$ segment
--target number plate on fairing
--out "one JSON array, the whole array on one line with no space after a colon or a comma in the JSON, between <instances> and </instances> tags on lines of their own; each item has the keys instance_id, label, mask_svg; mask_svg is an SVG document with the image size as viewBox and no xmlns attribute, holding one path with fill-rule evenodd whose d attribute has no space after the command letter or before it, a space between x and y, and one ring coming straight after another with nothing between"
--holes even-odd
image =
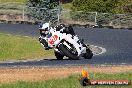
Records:
<instances>
[{"instance_id":1,"label":"number plate on fairing","mask_svg":"<svg viewBox=\"0 0 132 88\"><path fill-rule=\"evenodd\" d=\"M58 38L58 36L56 35L52 36L51 36L49 40L49 44L53 45L57 40Z\"/></svg>"}]
</instances>

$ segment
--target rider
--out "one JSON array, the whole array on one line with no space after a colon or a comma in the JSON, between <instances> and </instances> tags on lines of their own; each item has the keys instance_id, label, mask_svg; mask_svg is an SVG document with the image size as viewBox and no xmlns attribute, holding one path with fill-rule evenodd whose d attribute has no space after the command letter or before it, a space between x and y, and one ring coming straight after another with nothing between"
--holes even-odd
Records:
<instances>
[{"instance_id":1,"label":"rider","mask_svg":"<svg viewBox=\"0 0 132 88\"><path fill-rule=\"evenodd\" d=\"M49 49L48 44L48 35L50 35L50 28L49 23L44 23L46 24L41 24L39 27L41 37L40 35L39 40L41 44L42 42L42 44L45 48L45 50L48 50Z\"/></svg>"},{"instance_id":2,"label":"rider","mask_svg":"<svg viewBox=\"0 0 132 88\"><path fill-rule=\"evenodd\" d=\"M45 50L47 50L51 47L48 46L48 38L52 36L51 31L56 30L56 31L60 31L60 32L74 35L76 34L74 32L72 26L70 26L66 28L64 24L61 24L54 27L50 27L50 24L48 23L44 23L46 24L43 24L39 26L40 34L41 36L39 38L40 43L42 43L45 48Z\"/></svg>"}]
</instances>

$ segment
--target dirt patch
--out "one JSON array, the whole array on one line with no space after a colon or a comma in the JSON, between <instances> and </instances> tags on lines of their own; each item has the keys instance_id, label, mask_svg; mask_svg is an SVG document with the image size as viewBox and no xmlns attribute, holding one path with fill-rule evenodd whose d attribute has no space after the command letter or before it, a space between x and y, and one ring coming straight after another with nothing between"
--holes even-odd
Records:
<instances>
[{"instance_id":1,"label":"dirt patch","mask_svg":"<svg viewBox=\"0 0 132 88\"><path fill-rule=\"evenodd\" d=\"M63 78L67 77L74 74L81 74L82 67L83 68L87 71L91 73L111 73L109 74L124 72L132 71L132 65L129 65L125 66L127 65L111 66L113 65L109 66L108 65L104 66L106 65L98 66L92 66L89 65L85 66L81 66L63 67L59 68L61 67L52 67L54 68L46 67L40 67L24 68L0 68L0 84L7 83L11 83L15 82L19 80L26 81L39 81L52 79Z\"/></svg>"}]
</instances>

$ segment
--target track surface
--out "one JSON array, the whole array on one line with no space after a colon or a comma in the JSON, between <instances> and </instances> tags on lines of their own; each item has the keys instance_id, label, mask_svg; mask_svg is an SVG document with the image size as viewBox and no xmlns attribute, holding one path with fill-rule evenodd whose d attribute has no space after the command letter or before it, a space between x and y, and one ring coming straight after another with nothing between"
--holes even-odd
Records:
<instances>
[{"instance_id":1,"label":"track surface","mask_svg":"<svg viewBox=\"0 0 132 88\"><path fill-rule=\"evenodd\" d=\"M107 52L101 55L95 56L91 59L89 60L85 59L75 60L58 60L54 59L48 60L50 59L45 59L38 61L19 62L11 63L0 63L0 66L5 66L9 67L16 66L47 66L58 65L74 65L95 64L132 64L132 31L130 30L123 30L103 29L91 29L75 27L74 29L76 33L79 37L84 39L85 43L91 44L93 45L100 46L104 48L106 48ZM28 36L34 37L38 37L39 35L39 33L38 26L36 25L14 24L0 24L0 32L8 33L12 34Z\"/></svg>"}]
</instances>

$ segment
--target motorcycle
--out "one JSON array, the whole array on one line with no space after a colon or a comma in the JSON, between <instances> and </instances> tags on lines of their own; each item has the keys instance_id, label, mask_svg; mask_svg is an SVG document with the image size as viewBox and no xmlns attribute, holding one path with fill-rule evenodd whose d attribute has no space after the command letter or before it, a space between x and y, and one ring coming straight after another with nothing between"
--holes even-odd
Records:
<instances>
[{"instance_id":1,"label":"motorcycle","mask_svg":"<svg viewBox=\"0 0 132 88\"><path fill-rule=\"evenodd\" d=\"M79 59L80 57L84 57L86 59L91 59L93 55L93 54L89 47L83 43L83 41L79 39L77 35L74 35L67 32L62 32L58 30L56 30L52 28L50 30L50 35L47 40L48 44L48 45L50 48L54 48L54 52L56 57L58 60L62 60L64 56L69 57L71 59ZM45 39L45 37L41 36L40 37L41 39Z\"/></svg>"}]
</instances>

